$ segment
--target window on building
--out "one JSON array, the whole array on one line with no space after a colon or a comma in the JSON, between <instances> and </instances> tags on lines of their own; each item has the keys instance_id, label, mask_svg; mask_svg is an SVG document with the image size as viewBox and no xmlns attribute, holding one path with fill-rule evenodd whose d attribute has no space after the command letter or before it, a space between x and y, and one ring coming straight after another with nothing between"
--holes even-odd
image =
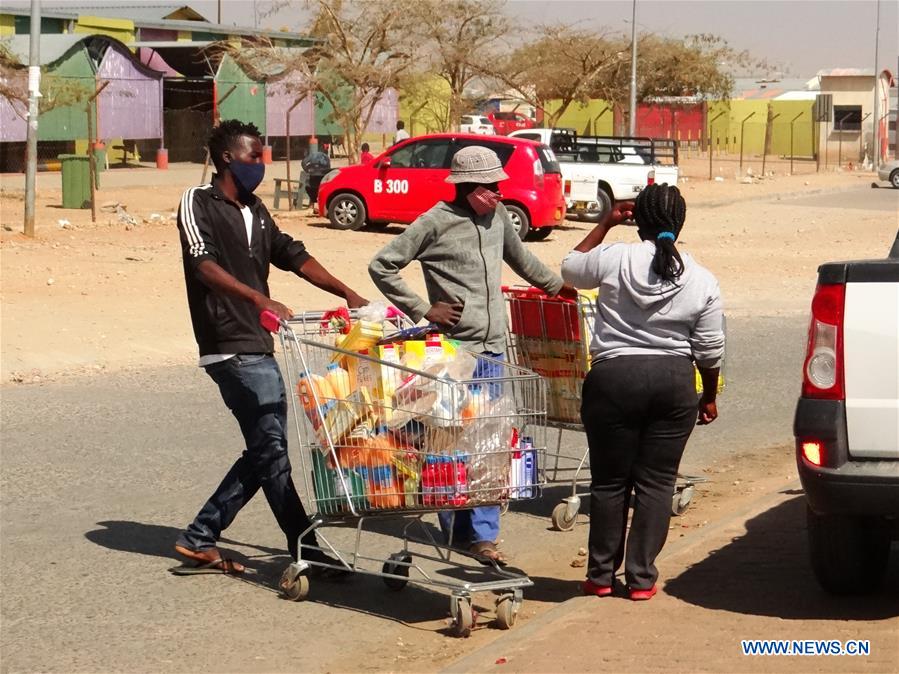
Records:
<instances>
[{"instance_id":1,"label":"window on building","mask_svg":"<svg viewBox=\"0 0 899 674\"><path fill-rule=\"evenodd\" d=\"M852 131L860 131L862 119L862 107L857 105L833 105L833 124L835 130Z\"/></svg>"}]
</instances>

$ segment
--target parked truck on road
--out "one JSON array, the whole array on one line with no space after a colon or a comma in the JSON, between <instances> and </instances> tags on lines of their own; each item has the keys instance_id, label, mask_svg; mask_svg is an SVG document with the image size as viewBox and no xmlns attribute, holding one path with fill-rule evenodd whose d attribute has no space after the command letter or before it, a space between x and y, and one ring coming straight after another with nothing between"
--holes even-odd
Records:
<instances>
[{"instance_id":1,"label":"parked truck on road","mask_svg":"<svg viewBox=\"0 0 899 674\"><path fill-rule=\"evenodd\" d=\"M798 470L807 501L807 530L812 567L819 582L829 593L852 594L876 591L886 573L892 540L899 538L899 233L886 259L826 263L818 268L818 283L813 299L801 394L795 414L794 425Z\"/></svg>"},{"instance_id":2,"label":"parked truck on road","mask_svg":"<svg viewBox=\"0 0 899 674\"><path fill-rule=\"evenodd\" d=\"M543 128L515 131L508 136L534 140L549 146L560 163L567 209L570 214L589 221L597 221L615 202L631 200L648 184L655 182L676 185L679 178L677 145L674 141L644 137L580 136L572 129L553 129Z\"/></svg>"}]
</instances>

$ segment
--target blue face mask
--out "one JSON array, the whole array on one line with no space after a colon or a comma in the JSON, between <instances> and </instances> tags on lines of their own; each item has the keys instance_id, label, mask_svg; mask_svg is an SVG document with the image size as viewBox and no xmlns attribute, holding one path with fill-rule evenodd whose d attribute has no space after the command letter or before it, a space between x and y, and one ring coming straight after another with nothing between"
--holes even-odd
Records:
<instances>
[{"instance_id":1,"label":"blue face mask","mask_svg":"<svg viewBox=\"0 0 899 674\"><path fill-rule=\"evenodd\" d=\"M265 170L265 165L262 163L250 163L233 160L228 166L232 174L239 189L248 194L252 194L264 178Z\"/></svg>"}]
</instances>

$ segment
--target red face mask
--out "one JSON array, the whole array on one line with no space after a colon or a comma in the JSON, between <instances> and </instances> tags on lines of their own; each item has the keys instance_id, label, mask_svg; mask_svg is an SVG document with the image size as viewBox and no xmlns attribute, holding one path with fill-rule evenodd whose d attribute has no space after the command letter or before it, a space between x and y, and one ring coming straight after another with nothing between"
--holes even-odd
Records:
<instances>
[{"instance_id":1,"label":"red face mask","mask_svg":"<svg viewBox=\"0 0 899 674\"><path fill-rule=\"evenodd\" d=\"M477 215L484 215L495 210L501 198L500 194L479 185L466 197L468 202Z\"/></svg>"}]
</instances>

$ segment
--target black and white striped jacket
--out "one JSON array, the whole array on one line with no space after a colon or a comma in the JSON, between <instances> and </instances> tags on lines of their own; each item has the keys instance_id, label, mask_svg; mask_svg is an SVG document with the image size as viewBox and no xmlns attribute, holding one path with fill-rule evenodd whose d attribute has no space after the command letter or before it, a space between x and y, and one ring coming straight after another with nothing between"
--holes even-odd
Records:
<instances>
[{"instance_id":1,"label":"black and white striped jacket","mask_svg":"<svg viewBox=\"0 0 899 674\"><path fill-rule=\"evenodd\" d=\"M200 356L213 354L268 353L273 351L273 336L260 325L255 307L239 299L217 295L198 279L197 268L205 260L212 260L241 282L269 296L268 276L271 264L282 270L296 272L310 256L302 243L279 230L265 206L258 198L249 206L253 216L251 237L248 244L245 222L239 204L229 201L217 186L217 177L212 183L189 189L182 196L177 219L181 242L184 271L191 318Z\"/></svg>"}]
</instances>

